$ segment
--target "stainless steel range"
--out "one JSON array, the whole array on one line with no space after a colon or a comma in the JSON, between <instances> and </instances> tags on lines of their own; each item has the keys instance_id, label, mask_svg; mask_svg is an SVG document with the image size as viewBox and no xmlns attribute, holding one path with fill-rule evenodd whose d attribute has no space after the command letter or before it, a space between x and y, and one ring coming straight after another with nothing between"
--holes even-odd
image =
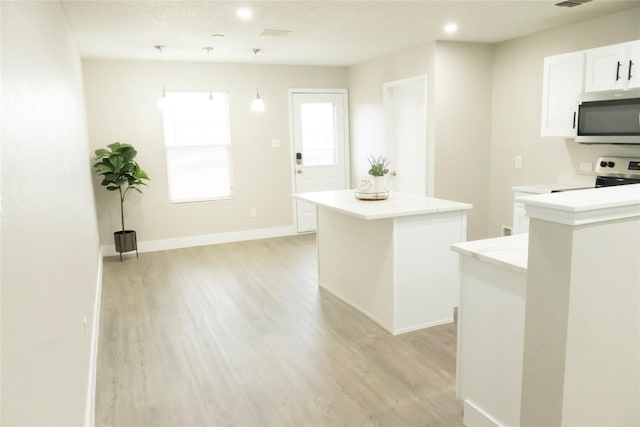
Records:
<instances>
[{"instance_id":1,"label":"stainless steel range","mask_svg":"<svg viewBox=\"0 0 640 427\"><path fill-rule=\"evenodd\" d=\"M640 183L640 158L616 157L599 157L595 170L597 174L595 185L596 188ZM583 189L585 188L572 188L570 189L560 189L554 190L551 192L559 192Z\"/></svg>"},{"instance_id":2,"label":"stainless steel range","mask_svg":"<svg viewBox=\"0 0 640 427\"><path fill-rule=\"evenodd\" d=\"M640 183L640 158L614 157L600 157L595 171L598 175L596 179L595 187L604 187L620 185Z\"/></svg>"}]
</instances>

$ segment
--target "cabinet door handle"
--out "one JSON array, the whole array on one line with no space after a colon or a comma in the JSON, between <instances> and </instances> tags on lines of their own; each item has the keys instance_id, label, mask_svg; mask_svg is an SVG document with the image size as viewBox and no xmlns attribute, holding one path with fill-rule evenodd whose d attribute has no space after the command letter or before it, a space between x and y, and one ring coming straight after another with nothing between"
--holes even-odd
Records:
<instances>
[{"instance_id":1,"label":"cabinet door handle","mask_svg":"<svg viewBox=\"0 0 640 427\"><path fill-rule=\"evenodd\" d=\"M576 127L576 113L574 110L573 115L573 123L572 128L575 129Z\"/></svg>"},{"instance_id":2,"label":"cabinet door handle","mask_svg":"<svg viewBox=\"0 0 640 427\"><path fill-rule=\"evenodd\" d=\"M620 78L620 72L621 62L619 61L617 61L616 77L616 81L618 81Z\"/></svg>"},{"instance_id":3,"label":"cabinet door handle","mask_svg":"<svg viewBox=\"0 0 640 427\"><path fill-rule=\"evenodd\" d=\"M634 65L632 60L629 60L628 73L628 80L631 80L632 76L632 66Z\"/></svg>"}]
</instances>

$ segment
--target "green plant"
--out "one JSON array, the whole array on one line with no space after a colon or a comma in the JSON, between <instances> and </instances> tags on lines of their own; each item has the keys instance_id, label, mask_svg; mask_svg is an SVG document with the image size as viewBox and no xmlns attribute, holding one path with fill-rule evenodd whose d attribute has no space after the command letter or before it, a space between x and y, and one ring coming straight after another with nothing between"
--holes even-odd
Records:
<instances>
[{"instance_id":1,"label":"green plant","mask_svg":"<svg viewBox=\"0 0 640 427\"><path fill-rule=\"evenodd\" d=\"M115 142L102 149L95 150L96 162L93 166L99 175L103 177L101 184L109 191L119 191L120 199L120 204L122 232L125 232L124 217L124 201L128 191L132 189L141 193L139 186L147 184L142 180L151 180L146 172L141 169L139 165L134 159L138 153L132 145Z\"/></svg>"},{"instance_id":2,"label":"green plant","mask_svg":"<svg viewBox=\"0 0 640 427\"><path fill-rule=\"evenodd\" d=\"M376 176L383 176L389 172L388 167L391 161L382 156L377 157L377 158L372 155L368 160L371 166L368 172L369 175Z\"/></svg>"}]
</instances>

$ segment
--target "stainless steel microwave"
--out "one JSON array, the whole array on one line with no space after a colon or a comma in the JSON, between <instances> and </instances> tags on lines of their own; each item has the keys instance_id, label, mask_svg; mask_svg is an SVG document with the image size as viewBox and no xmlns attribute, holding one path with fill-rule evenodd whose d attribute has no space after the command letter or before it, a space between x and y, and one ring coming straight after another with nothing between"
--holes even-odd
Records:
<instances>
[{"instance_id":1,"label":"stainless steel microwave","mask_svg":"<svg viewBox=\"0 0 640 427\"><path fill-rule=\"evenodd\" d=\"M583 95L578 106L576 141L580 143L629 144L640 144L640 89L630 89L632 90L610 92L588 93Z\"/></svg>"}]
</instances>

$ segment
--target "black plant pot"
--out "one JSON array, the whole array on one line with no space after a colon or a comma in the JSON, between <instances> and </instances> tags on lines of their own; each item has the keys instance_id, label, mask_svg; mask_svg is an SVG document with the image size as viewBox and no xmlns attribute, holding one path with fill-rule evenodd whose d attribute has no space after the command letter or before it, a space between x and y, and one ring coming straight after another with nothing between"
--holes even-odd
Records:
<instances>
[{"instance_id":1,"label":"black plant pot","mask_svg":"<svg viewBox=\"0 0 640 427\"><path fill-rule=\"evenodd\" d=\"M138 257L136 232L133 230L126 230L114 232L114 236L115 248L117 252L119 252L121 262L122 260L122 253L136 250L136 257Z\"/></svg>"}]
</instances>

